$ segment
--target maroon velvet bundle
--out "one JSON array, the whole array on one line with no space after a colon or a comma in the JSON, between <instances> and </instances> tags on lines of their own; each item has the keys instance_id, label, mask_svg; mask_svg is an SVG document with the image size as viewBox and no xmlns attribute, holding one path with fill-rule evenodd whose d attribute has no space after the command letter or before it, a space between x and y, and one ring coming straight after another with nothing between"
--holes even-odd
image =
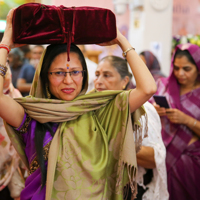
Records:
<instances>
[{"instance_id":1,"label":"maroon velvet bundle","mask_svg":"<svg viewBox=\"0 0 200 200\"><path fill-rule=\"evenodd\" d=\"M62 6L57 7L55 6L50 6L37 3L30 3L19 6L14 12L13 19L13 39L14 43L25 44L48 44L65 43L72 44L70 43L81 44L96 44L110 41L116 37L116 23L115 16L110 10L101 8L91 7L75 7L69 8Z\"/></svg>"}]
</instances>

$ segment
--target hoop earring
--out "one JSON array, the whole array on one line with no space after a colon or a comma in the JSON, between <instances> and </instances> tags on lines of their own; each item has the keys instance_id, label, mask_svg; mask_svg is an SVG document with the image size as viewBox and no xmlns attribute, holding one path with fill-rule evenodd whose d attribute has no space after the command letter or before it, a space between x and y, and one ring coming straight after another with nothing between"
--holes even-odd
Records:
<instances>
[{"instance_id":1,"label":"hoop earring","mask_svg":"<svg viewBox=\"0 0 200 200\"><path fill-rule=\"evenodd\" d=\"M50 99L51 97L51 95L49 91L48 84L46 84L46 90L47 98Z\"/></svg>"}]
</instances>

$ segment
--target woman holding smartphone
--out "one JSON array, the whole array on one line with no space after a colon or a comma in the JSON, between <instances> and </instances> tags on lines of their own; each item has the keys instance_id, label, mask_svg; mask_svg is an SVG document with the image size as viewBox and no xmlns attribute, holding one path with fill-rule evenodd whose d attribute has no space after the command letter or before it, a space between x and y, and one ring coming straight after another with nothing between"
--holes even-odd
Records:
<instances>
[{"instance_id":1,"label":"woman holding smartphone","mask_svg":"<svg viewBox=\"0 0 200 200\"><path fill-rule=\"evenodd\" d=\"M166 109L154 103L156 109L161 118L162 126L162 137L167 150L166 162L168 181L168 188L170 196L170 200L178 199L185 200L191 199L195 200L199 199L199 194L200 186L199 182L200 176L200 139L199 141L200 133L200 81L199 77L200 65L200 49L197 45L189 44L185 44L176 46L174 55L172 59L171 70L169 77L159 79L157 87L158 85L157 95L162 95L166 96L171 108Z\"/></svg>"}]
</instances>

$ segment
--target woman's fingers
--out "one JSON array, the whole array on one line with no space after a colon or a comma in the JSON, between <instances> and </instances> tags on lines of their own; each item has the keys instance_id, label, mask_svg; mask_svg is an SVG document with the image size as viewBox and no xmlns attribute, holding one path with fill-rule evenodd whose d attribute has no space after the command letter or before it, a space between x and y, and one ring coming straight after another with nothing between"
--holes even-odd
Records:
<instances>
[{"instance_id":1,"label":"woman's fingers","mask_svg":"<svg viewBox=\"0 0 200 200\"><path fill-rule=\"evenodd\" d=\"M13 48L12 32L12 21L13 15L15 8L14 8L10 10L7 16L6 26L3 38L2 37L2 42L0 43L8 45L10 48Z\"/></svg>"},{"instance_id":2,"label":"woman's fingers","mask_svg":"<svg viewBox=\"0 0 200 200\"><path fill-rule=\"evenodd\" d=\"M160 107L159 105L154 102L153 105L154 106L156 110L160 117L161 116L165 116L166 114L166 109L164 107Z\"/></svg>"},{"instance_id":3,"label":"woman's fingers","mask_svg":"<svg viewBox=\"0 0 200 200\"><path fill-rule=\"evenodd\" d=\"M159 116L166 116L166 112L160 111L158 113Z\"/></svg>"},{"instance_id":4,"label":"woman's fingers","mask_svg":"<svg viewBox=\"0 0 200 200\"><path fill-rule=\"evenodd\" d=\"M1 43L4 44L8 45L10 48L14 48L23 46L26 44L14 44L13 41L13 35L12 22L14 10L17 8L14 8L10 10L7 16L7 19L6 26L3 38Z\"/></svg>"},{"instance_id":5,"label":"woman's fingers","mask_svg":"<svg viewBox=\"0 0 200 200\"><path fill-rule=\"evenodd\" d=\"M14 10L17 8L13 8L8 12L7 19L7 23L11 23L12 25L12 21Z\"/></svg>"},{"instance_id":6,"label":"woman's fingers","mask_svg":"<svg viewBox=\"0 0 200 200\"><path fill-rule=\"evenodd\" d=\"M177 124L181 123L181 117L179 111L180 110L174 109L166 109L166 114L168 119L173 123Z\"/></svg>"},{"instance_id":7,"label":"woman's fingers","mask_svg":"<svg viewBox=\"0 0 200 200\"><path fill-rule=\"evenodd\" d=\"M7 16L6 22L6 26L5 33L7 29L11 28L12 30L12 23L13 15L15 8L14 8L10 10Z\"/></svg>"},{"instance_id":8,"label":"woman's fingers","mask_svg":"<svg viewBox=\"0 0 200 200\"><path fill-rule=\"evenodd\" d=\"M171 108L166 109L166 112L169 113L174 113L175 111L175 109Z\"/></svg>"},{"instance_id":9,"label":"woman's fingers","mask_svg":"<svg viewBox=\"0 0 200 200\"><path fill-rule=\"evenodd\" d=\"M165 116L166 114L166 112L164 108L160 108L158 109L157 110L157 111L160 117L161 116Z\"/></svg>"}]
</instances>

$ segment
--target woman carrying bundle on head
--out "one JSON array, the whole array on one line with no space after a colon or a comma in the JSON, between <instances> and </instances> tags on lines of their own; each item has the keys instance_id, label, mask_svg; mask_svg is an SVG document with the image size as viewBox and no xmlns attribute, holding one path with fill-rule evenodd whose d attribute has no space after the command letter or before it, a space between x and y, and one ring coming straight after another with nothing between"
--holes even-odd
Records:
<instances>
[{"instance_id":1,"label":"woman carrying bundle on head","mask_svg":"<svg viewBox=\"0 0 200 200\"><path fill-rule=\"evenodd\" d=\"M128 91L111 91L95 92L85 95L87 88L87 67L83 56L79 48L75 45L71 44L69 53L70 61L67 60L67 44L61 44L49 45L41 58L39 66L37 68L29 97L13 99L3 94L3 83L5 74L7 69L5 65L7 55L9 48L17 47L17 44L13 44L12 35L12 21L13 9L8 13L6 29L0 45L0 103L1 107L0 111L0 115L7 123L7 131L21 156L29 169L29 176L26 181L25 188L21 194L21 200L30 199L34 200L53 199L68 199L72 200L83 199L125 199L127 192L130 186L133 198L136 192L135 184L136 158L132 126L134 124L135 132L141 133L139 121L144 113L142 106L156 91L156 85L154 80L146 66L131 46L125 37L118 31L117 36L114 40L103 45L118 44L126 56L137 83L136 89ZM137 112L137 117L131 121L130 113ZM115 149L111 148L114 144Z\"/></svg>"}]
</instances>

